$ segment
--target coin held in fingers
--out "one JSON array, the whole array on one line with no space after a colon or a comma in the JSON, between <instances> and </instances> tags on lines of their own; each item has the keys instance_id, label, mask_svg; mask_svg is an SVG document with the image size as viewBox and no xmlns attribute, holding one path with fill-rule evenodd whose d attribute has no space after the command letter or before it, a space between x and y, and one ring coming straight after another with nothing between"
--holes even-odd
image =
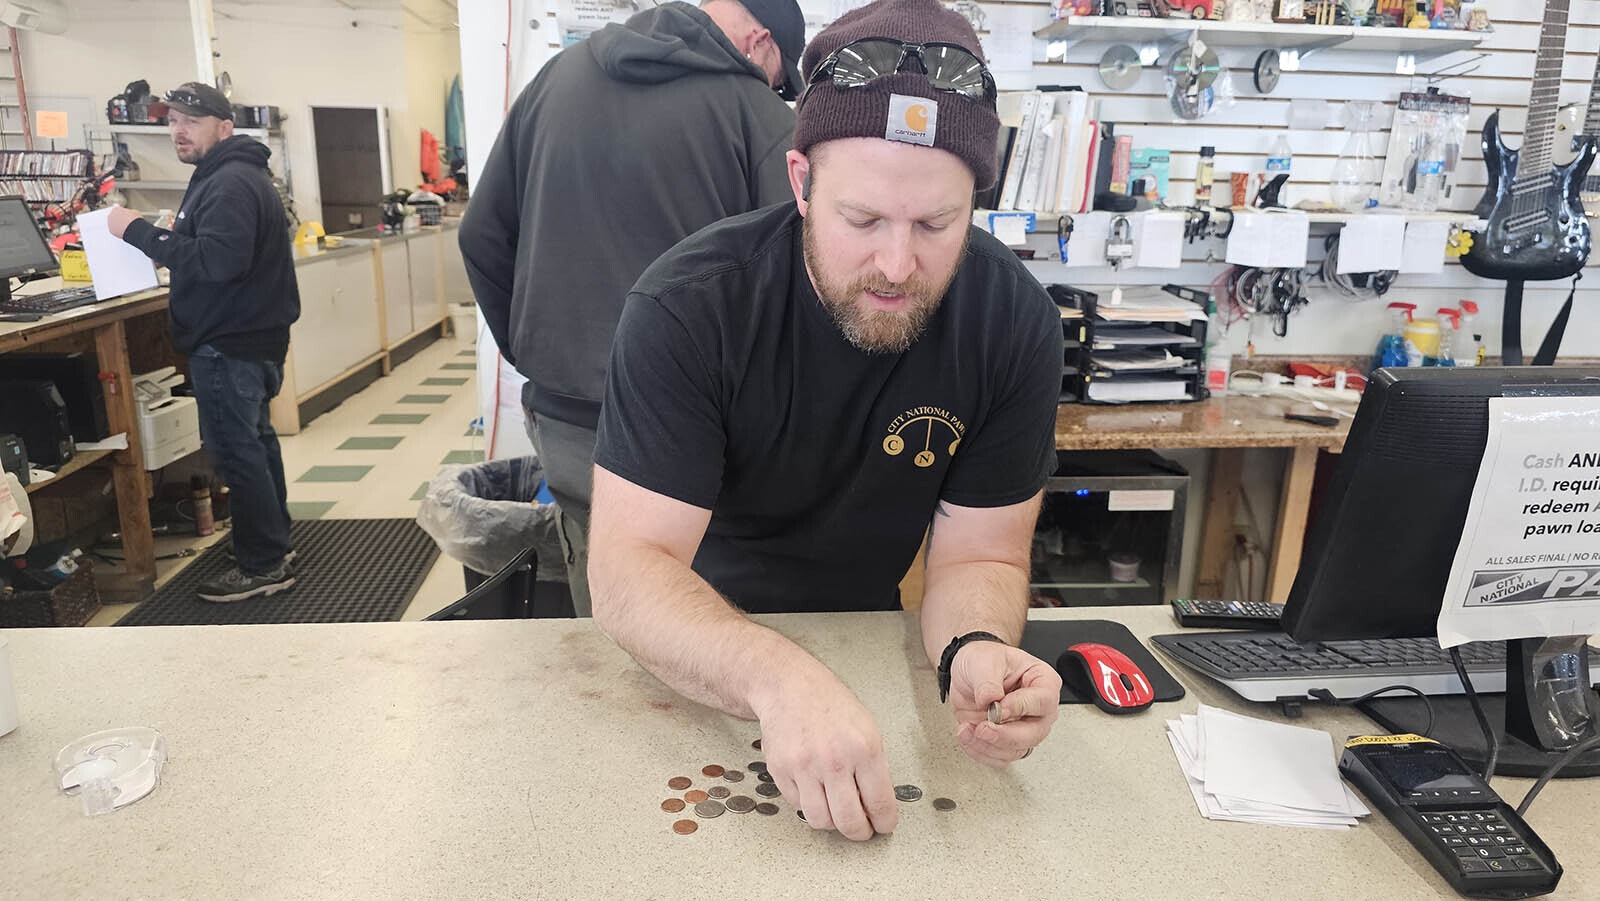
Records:
<instances>
[{"instance_id":1,"label":"coin held in fingers","mask_svg":"<svg viewBox=\"0 0 1600 901\"><path fill-rule=\"evenodd\" d=\"M989 705L987 716L990 723L995 724L1001 723L1002 719L1000 704L997 700Z\"/></svg>"}]
</instances>

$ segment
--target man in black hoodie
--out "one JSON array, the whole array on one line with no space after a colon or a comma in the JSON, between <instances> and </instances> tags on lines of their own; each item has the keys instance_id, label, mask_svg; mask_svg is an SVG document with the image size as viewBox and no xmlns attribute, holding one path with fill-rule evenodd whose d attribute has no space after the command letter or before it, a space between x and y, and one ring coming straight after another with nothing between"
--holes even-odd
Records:
<instances>
[{"instance_id":1,"label":"man in black hoodie","mask_svg":"<svg viewBox=\"0 0 1600 901\"><path fill-rule=\"evenodd\" d=\"M530 380L522 393L530 432L558 506L575 609L588 616L586 541L593 448L610 347L627 293L644 269L671 246L708 224L789 198L784 157L793 136L794 115L773 91L790 96L800 88L797 64L804 41L804 18L794 0L707 0L700 8L676 1L638 14L623 25L612 24L554 58L516 100L474 189L459 237L476 300L504 357Z\"/></svg>"},{"instance_id":2,"label":"man in black hoodie","mask_svg":"<svg viewBox=\"0 0 1600 901\"><path fill-rule=\"evenodd\" d=\"M189 376L198 404L203 442L218 472L231 489L235 567L197 590L202 599L223 603L274 594L294 585L284 471L278 440L270 421L269 403L281 388L290 327L299 318L300 302L291 255L286 214L266 167L271 150L250 138L233 135L232 109L224 94L208 85L189 82L168 94L170 132L179 160L196 166L172 230L154 227L130 209L112 208L109 230L171 271L169 314L175 350L189 355Z\"/></svg>"}]
</instances>

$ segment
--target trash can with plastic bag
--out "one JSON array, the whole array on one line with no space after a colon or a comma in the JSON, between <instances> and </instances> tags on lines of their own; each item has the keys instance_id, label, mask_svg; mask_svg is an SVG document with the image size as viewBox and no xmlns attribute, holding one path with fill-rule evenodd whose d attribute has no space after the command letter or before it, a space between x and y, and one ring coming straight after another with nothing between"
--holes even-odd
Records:
<instances>
[{"instance_id":1,"label":"trash can with plastic bag","mask_svg":"<svg viewBox=\"0 0 1600 901\"><path fill-rule=\"evenodd\" d=\"M417 515L418 525L433 538L442 552L463 564L468 595L428 619L473 619L574 616L559 532L557 506L537 500L544 483L541 464L534 456L489 461L471 466L444 466L429 483Z\"/></svg>"}]
</instances>

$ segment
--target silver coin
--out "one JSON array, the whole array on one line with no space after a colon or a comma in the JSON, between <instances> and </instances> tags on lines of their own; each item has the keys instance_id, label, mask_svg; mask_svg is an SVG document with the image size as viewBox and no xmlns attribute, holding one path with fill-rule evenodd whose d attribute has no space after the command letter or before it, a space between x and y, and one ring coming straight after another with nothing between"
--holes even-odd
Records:
<instances>
[{"instance_id":1,"label":"silver coin","mask_svg":"<svg viewBox=\"0 0 1600 901\"><path fill-rule=\"evenodd\" d=\"M725 799L730 796L731 790L725 786L711 786L707 791L708 796L713 799Z\"/></svg>"},{"instance_id":2,"label":"silver coin","mask_svg":"<svg viewBox=\"0 0 1600 901\"><path fill-rule=\"evenodd\" d=\"M766 816L771 816L776 814L779 810L778 805L768 802L762 802L757 804L755 809L757 813Z\"/></svg>"},{"instance_id":3,"label":"silver coin","mask_svg":"<svg viewBox=\"0 0 1600 901\"><path fill-rule=\"evenodd\" d=\"M952 799L942 797L934 799L933 806L936 810L943 811L947 811L954 810L957 805Z\"/></svg>"},{"instance_id":4,"label":"silver coin","mask_svg":"<svg viewBox=\"0 0 1600 901\"><path fill-rule=\"evenodd\" d=\"M780 796L781 792L774 784L768 783L761 783L756 786L756 793L761 796L767 798L774 798Z\"/></svg>"},{"instance_id":5,"label":"silver coin","mask_svg":"<svg viewBox=\"0 0 1600 901\"><path fill-rule=\"evenodd\" d=\"M702 818L714 818L720 816L725 812L726 808L720 801L712 800L706 800L695 805L694 810L695 814Z\"/></svg>"},{"instance_id":6,"label":"silver coin","mask_svg":"<svg viewBox=\"0 0 1600 901\"><path fill-rule=\"evenodd\" d=\"M765 783L772 783L775 779L769 771L762 771L758 773L758 781Z\"/></svg>"},{"instance_id":7,"label":"silver coin","mask_svg":"<svg viewBox=\"0 0 1600 901\"><path fill-rule=\"evenodd\" d=\"M736 795L727 799L726 804L727 809L732 812L738 814L748 813L756 808L757 804L753 798L743 795Z\"/></svg>"},{"instance_id":8,"label":"silver coin","mask_svg":"<svg viewBox=\"0 0 1600 901\"><path fill-rule=\"evenodd\" d=\"M746 778L744 772L736 770L726 770L722 777L726 782L735 783L743 781Z\"/></svg>"},{"instance_id":9,"label":"silver coin","mask_svg":"<svg viewBox=\"0 0 1600 901\"><path fill-rule=\"evenodd\" d=\"M765 762L757 760L748 764L747 769L752 772L759 774L767 772L767 766Z\"/></svg>"},{"instance_id":10,"label":"silver coin","mask_svg":"<svg viewBox=\"0 0 1600 901\"><path fill-rule=\"evenodd\" d=\"M806 818L803 810L796 810L796 813L799 818L804 821Z\"/></svg>"},{"instance_id":11,"label":"silver coin","mask_svg":"<svg viewBox=\"0 0 1600 901\"><path fill-rule=\"evenodd\" d=\"M910 784L896 785L894 790L897 800L903 802L914 802L920 800L923 796L923 792L919 787Z\"/></svg>"}]
</instances>

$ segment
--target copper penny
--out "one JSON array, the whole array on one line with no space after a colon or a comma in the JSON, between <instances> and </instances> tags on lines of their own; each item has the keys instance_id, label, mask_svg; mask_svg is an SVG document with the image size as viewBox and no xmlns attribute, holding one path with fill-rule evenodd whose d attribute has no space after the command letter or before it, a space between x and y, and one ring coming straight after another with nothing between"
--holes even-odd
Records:
<instances>
[{"instance_id":1,"label":"copper penny","mask_svg":"<svg viewBox=\"0 0 1600 901\"><path fill-rule=\"evenodd\" d=\"M725 771L723 767L714 764L703 767L701 772L705 776L711 778L721 777Z\"/></svg>"},{"instance_id":2,"label":"copper penny","mask_svg":"<svg viewBox=\"0 0 1600 901\"><path fill-rule=\"evenodd\" d=\"M757 805L753 798L743 795L731 796L725 803L728 810L737 814L742 814L747 813L755 809Z\"/></svg>"},{"instance_id":3,"label":"copper penny","mask_svg":"<svg viewBox=\"0 0 1600 901\"><path fill-rule=\"evenodd\" d=\"M673 813L680 812L685 809L686 804L682 799L674 798L668 798L661 803L661 809L666 812Z\"/></svg>"},{"instance_id":4,"label":"copper penny","mask_svg":"<svg viewBox=\"0 0 1600 901\"><path fill-rule=\"evenodd\" d=\"M686 802L694 804L707 800L709 796L706 791L695 789L685 793L683 797Z\"/></svg>"},{"instance_id":5,"label":"copper penny","mask_svg":"<svg viewBox=\"0 0 1600 901\"><path fill-rule=\"evenodd\" d=\"M769 802L761 802L756 805L755 810L759 814L767 816L775 815L779 809L776 804Z\"/></svg>"},{"instance_id":6,"label":"copper penny","mask_svg":"<svg viewBox=\"0 0 1600 901\"><path fill-rule=\"evenodd\" d=\"M672 827L674 832L680 835L688 835L693 833L697 830L698 826L695 821L687 819L683 819L674 822Z\"/></svg>"},{"instance_id":7,"label":"copper penny","mask_svg":"<svg viewBox=\"0 0 1600 901\"><path fill-rule=\"evenodd\" d=\"M742 782L745 778L745 773L738 770L726 770L722 777L726 781L732 783Z\"/></svg>"},{"instance_id":8,"label":"copper penny","mask_svg":"<svg viewBox=\"0 0 1600 901\"><path fill-rule=\"evenodd\" d=\"M707 790L707 794L711 798L720 800L728 798L731 794L731 790L725 786L713 786Z\"/></svg>"},{"instance_id":9,"label":"copper penny","mask_svg":"<svg viewBox=\"0 0 1600 901\"><path fill-rule=\"evenodd\" d=\"M679 776L668 780L667 784L669 788L676 791L680 791L688 788L692 785L692 781L689 777Z\"/></svg>"},{"instance_id":10,"label":"copper penny","mask_svg":"<svg viewBox=\"0 0 1600 901\"><path fill-rule=\"evenodd\" d=\"M778 797L781 793L779 789L774 784L768 783L761 783L756 786L756 793L762 797L771 798Z\"/></svg>"}]
</instances>

